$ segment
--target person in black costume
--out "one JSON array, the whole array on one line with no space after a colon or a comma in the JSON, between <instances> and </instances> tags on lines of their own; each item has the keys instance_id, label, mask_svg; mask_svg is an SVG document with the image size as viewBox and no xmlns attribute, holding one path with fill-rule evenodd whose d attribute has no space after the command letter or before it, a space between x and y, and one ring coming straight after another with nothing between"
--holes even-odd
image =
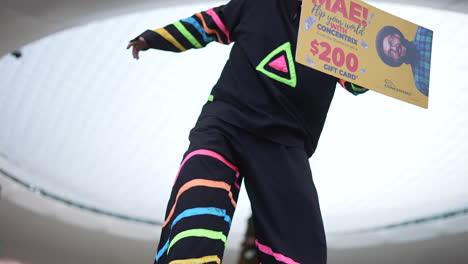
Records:
<instances>
[{"instance_id":1,"label":"person in black costume","mask_svg":"<svg viewBox=\"0 0 468 264\"><path fill-rule=\"evenodd\" d=\"M315 264L326 263L327 255L326 239L317 195L308 161L315 150L338 82L354 95L367 90L295 62L293 56L296 48L301 2L296 0L231 0L227 4L207 10L158 29L145 31L130 42L127 48L132 48L133 56L138 60L139 52L150 48L175 52L204 47L212 41L227 44L233 43L230 55L218 81L213 88L208 101L203 107L197 123L190 133L190 145L181 164L169 201L160 241L154 263L220 263L236 205L240 186L243 179L251 202L258 257L261 263L296 263Z\"/></svg>"}]
</instances>

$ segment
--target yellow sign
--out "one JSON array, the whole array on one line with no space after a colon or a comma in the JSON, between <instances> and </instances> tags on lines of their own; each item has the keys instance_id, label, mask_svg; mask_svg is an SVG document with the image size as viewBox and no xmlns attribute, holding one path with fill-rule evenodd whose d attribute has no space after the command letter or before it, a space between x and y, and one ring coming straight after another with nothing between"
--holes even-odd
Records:
<instances>
[{"instance_id":1,"label":"yellow sign","mask_svg":"<svg viewBox=\"0 0 468 264\"><path fill-rule=\"evenodd\" d=\"M380 10L360 0L303 0L296 57L297 62L361 86L409 103L428 108L430 69L432 41L432 31Z\"/></svg>"}]
</instances>

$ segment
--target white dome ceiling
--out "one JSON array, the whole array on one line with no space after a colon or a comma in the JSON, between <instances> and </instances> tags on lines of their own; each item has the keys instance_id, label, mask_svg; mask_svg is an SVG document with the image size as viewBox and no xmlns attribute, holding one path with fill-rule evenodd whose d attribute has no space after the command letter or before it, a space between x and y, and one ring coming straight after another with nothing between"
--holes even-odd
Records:
<instances>
[{"instance_id":1,"label":"white dome ceiling","mask_svg":"<svg viewBox=\"0 0 468 264\"><path fill-rule=\"evenodd\" d=\"M8 178L31 188L48 197L92 213L154 225L162 223L166 204L179 163L188 143L188 133L219 74L231 47L212 44L207 48L178 54L155 51L146 52L139 61L133 60L125 47L128 41L145 29L158 27L213 6L209 3L163 9L113 18L64 31L32 43L21 49L23 56L20 60L6 54L0 61L0 172ZM421 239L447 232L460 232L468 230L468 179L468 144L465 138L468 131L468 91L462 77L468 68L465 32L457 32L453 25L468 24L468 16L464 14L418 7L375 3L378 7L434 30L434 40L429 111L371 92L355 98L343 91L337 91L317 152L311 160L312 171L319 192L326 228L332 247L354 247L386 242L394 242ZM234 240L244 234L245 220L250 215L247 198L243 192L233 228ZM62 215L66 221L85 226L93 224ZM7 198L21 200L14 190L7 190ZM103 221L94 228L104 228L107 222Z\"/></svg>"}]
</instances>

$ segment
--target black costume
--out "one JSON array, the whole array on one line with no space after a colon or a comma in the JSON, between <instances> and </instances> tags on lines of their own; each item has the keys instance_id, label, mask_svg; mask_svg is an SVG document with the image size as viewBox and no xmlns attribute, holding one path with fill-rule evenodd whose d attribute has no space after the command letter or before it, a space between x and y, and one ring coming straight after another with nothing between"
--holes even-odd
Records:
<instances>
[{"instance_id":1,"label":"black costume","mask_svg":"<svg viewBox=\"0 0 468 264\"><path fill-rule=\"evenodd\" d=\"M300 12L300 2L295 0L232 0L228 4L202 12L160 29L148 30L141 34L151 48L178 52L194 48L200 48L212 41L228 44L234 42L229 59L202 112L198 121L190 136L191 144L182 163L170 200L155 263L220 263L236 203L241 180L245 179L245 184L251 201L260 263L326 263L326 243L317 195L312 179L308 159L315 151L337 83L337 78L309 68L294 61ZM354 94L358 94L366 90L342 81L341 85Z\"/></svg>"}]
</instances>

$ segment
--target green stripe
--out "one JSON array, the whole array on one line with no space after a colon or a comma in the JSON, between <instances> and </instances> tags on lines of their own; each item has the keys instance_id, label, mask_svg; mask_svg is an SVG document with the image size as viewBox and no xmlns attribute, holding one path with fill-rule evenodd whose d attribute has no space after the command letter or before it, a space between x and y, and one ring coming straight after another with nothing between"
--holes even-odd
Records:
<instances>
[{"instance_id":1,"label":"green stripe","mask_svg":"<svg viewBox=\"0 0 468 264\"><path fill-rule=\"evenodd\" d=\"M212 95L210 95L208 99L209 102L213 102L214 100L214 96Z\"/></svg>"},{"instance_id":2,"label":"green stripe","mask_svg":"<svg viewBox=\"0 0 468 264\"><path fill-rule=\"evenodd\" d=\"M197 40L185 27L179 20L178 22L174 23L174 25L180 32L195 48L201 48L203 47Z\"/></svg>"},{"instance_id":3,"label":"green stripe","mask_svg":"<svg viewBox=\"0 0 468 264\"><path fill-rule=\"evenodd\" d=\"M364 92L368 90L368 89L358 86L352 83L350 83L353 90L359 92Z\"/></svg>"},{"instance_id":4,"label":"green stripe","mask_svg":"<svg viewBox=\"0 0 468 264\"><path fill-rule=\"evenodd\" d=\"M170 248L176 243L180 240L185 238L194 236L195 237L205 237L207 238L221 240L224 244L225 246L227 239L225 235L221 232L204 229L192 229L180 233L176 235L169 245L168 252L169 253Z\"/></svg>"}]
</instances>

